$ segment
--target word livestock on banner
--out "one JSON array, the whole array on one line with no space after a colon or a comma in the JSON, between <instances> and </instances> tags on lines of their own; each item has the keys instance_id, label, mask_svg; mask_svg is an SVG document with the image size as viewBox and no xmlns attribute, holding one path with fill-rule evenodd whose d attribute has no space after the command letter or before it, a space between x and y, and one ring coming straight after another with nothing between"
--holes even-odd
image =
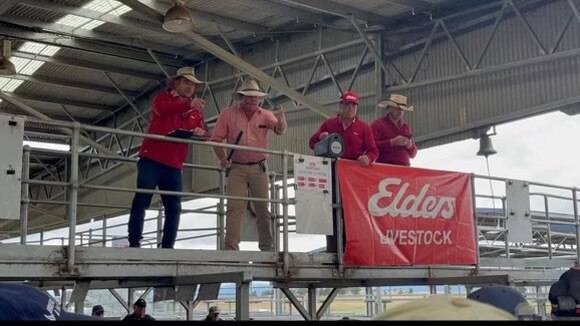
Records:
<instances>
[{"instance_id":1,"label":"word livestock on banner","mask_svg":"<svg viewBox=\"0 0 580 326\"><path fill-rule=\"evenodd\" d=\"M477 260L475 242L474 217L470 175L463 173L431 170L382 164L375 164L363 168L358 162L338 160L337 168L346 234L346 244L344 258L345 264L361 266L396 265L416 265L475 264Z\"/></svg>"}]
</instances>

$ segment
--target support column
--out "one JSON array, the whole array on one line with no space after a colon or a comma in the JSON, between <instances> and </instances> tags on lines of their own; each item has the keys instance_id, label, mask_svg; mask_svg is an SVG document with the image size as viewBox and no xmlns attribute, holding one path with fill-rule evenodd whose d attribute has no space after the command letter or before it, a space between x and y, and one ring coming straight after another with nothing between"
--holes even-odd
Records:
<instances>
[{"instance_id":1,"label":"support column","mask_svg":"<svg viewBox=\"0 0 580 326\"><path fill-rule=\"evenodd\" d=\"M308 287L308 312L310 313L311 319L312 320L318 320L317 316L316 301L316 288L312 287Z\"/></svg>"},{"instance_id":2,"label":"support column","mask_svg":"<svg viewBox=\"0 0 580 326\"><path fill-rule=\"evenodd\" d=\"M249 300L250 286L250 282L241 282L236 284L236 321L245 320L249 320Z\"/></svg>"},{"instance_id":3,"label":"support column","mask_svg":"<svg viewBox=\"0 0 580 326\"><path fill-rule=\"evenodd\" d=\"M29 191L29 184L26 182L22 182L21 187L21 197L20 226L21 227L20 234L20 244L25 245L27 241L28 221ZM29 176L30 157L31 147L27 145L23 146L22 171L22 181L28 180Z\"/></svg>"}]
</instances>

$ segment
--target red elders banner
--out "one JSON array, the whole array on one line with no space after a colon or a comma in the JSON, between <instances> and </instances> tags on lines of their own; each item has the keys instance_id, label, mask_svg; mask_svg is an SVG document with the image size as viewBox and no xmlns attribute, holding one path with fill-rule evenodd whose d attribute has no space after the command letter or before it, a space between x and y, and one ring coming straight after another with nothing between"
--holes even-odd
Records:
<instances>
[{"instance_id":1,"label":"red elders banner","mask_svg":"<svg viewBox=\"0 0 580 326\"><path fill-rule=\"evenodd\" d=\"M445 264L476 264L476 258L473 211L470 178L468 174L462 173L412 168L381 164L363 167L355 161L339 160L337 166L341 198L343 207L346 235L346 243L344 262L348 265L422 265Z\"/></svg>"}]
</instances>

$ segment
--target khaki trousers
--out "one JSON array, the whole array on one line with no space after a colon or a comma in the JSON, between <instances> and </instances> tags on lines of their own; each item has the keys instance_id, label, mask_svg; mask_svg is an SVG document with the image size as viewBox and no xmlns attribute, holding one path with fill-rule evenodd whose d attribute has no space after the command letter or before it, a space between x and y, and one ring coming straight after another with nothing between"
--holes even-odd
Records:
<instances>
[{"instance_id":1,"label":"khaki trousers","mask_svg":"<svg viewBox=\"0 0 580 326\"><path fill-rule=\"evenodd\" d=\"M231 167L227 181L227 195L232 196L246 196L249 190L252 197L269 199L269 179L267 173L260 164L244 165L234 163ZM226 225L225 250L239 250L241 223L243 215L246 209L246 202L242 200L233 200L227 199ZM262 251L273 251L271 227L271 216L268 210L268 202L253 202L256 215L256 221L259 238L259 249Z\"/></svg>"}]
</instances>

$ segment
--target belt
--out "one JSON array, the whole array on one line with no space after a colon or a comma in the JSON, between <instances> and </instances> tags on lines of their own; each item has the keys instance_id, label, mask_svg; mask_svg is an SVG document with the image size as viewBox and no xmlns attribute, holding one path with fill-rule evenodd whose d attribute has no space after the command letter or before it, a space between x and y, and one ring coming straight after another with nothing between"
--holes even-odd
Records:
<instances>
[{"instance_id":1,"label":"belt","mask_svg":"<svg viewBox=\"0 0 580 326\"><path fill-rule=\"evenodd\" d=\"M243 163L239 162L232 162L233 164L246 165L252 165L259 164L265 161L265 159L255 162L247 162Z\"/></svg>"}]
</instances>

